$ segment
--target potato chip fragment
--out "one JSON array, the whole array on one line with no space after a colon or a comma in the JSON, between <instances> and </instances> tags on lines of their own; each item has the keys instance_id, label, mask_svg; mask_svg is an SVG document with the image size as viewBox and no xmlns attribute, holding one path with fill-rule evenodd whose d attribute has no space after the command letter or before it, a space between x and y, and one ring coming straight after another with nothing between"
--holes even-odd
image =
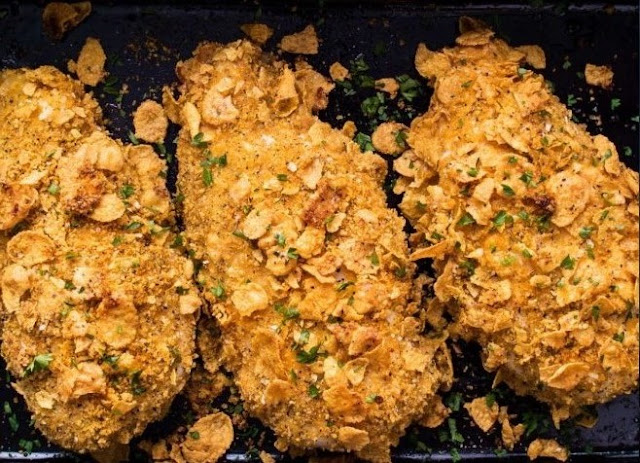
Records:
<instances>
[{"instance_id":1,"label":"potato chip fragment","mask_svg":"<svg viewBox=\"0 0 640 463\"><path fill-rule=\"evenodd\" d=\"M558 442L552 439L536 439L530 443L527 449L527 454L530 460L534 460L541 457L548 457L562 462L567 461L569 455L567 449L559 444Z\"/></svg>"},{"instance_id":2,"label":"potato chip fragment","mask_svg":"<svg viewBox=\"0 0 640 463\"><path fill-rule=\"evenodd\" d=\"M273 34L273 29L265 24L257 23L248 23L240 26L240 29L252 40L260 45L264 44L270 39Z\"/></svg>"},{"instance_id":3,"label":"potato chip fragment","mask_svg":"<svg viewBox=\"0 0 640 463\"><path fill-rule=\"evenodd\" d=\"M182 454L188 463L207 463L214 462L224 455L231 445L234 436L233 425L229 416L220 412L211 414L199 419L194 425L189 428L185 440L180 446Z\"/></svg>"},{"instance_id":4,"label":"potato chip fragment","mask_svg":"<svg viewBox=\"0 0 640 463\"><path fill-rule=\"evenodd\" d=\"M23 231L14 236L7 244L7 253L11 260L26 267L30 267L45 262L52 260L56 254L56 245L48 236L41 232L31 231Z\"/></svg>"},{"instance_id":5,"label":"potato chip fragment","mask_svg":"<svg viewBox=\"0 0 640 463\"><path fill-rule=\"evenodd\" d=\"M614 74L612 70L609 66L603 65L595 65L590 63L586 63L584 73L587 84L600 87L606 89L612 87Z\"/></svg>"},{"instance_id":6,"label":"potato chip fragment","mask_svg":"<svg viewBox=\"0 0 640 463\"><path fill-rule=\"evenodd\" d=\"M464 404L464 407L467 411L475 423L483 432L487 433L493 426L498 418L499 412L499 406L494 400L490 405L487 397L477 397L470 402Z\"/></svg>"},{"instance_id":7,"label":"potato chip fragment","mask_svg":"<svg viewBox=\"0 0 640 463\"><path fill-rule=\"evenodd\" d=\"M288 53L313 55L318 53L318 40L315 29L313 25L307 25L302 31L283 37L279 45L280 49Z\"/></svg>"},{"instance_id":8,"label":"potato chip fragment","mask_svg":"<svg viewBox=\"0 0 640 463\"><path fill-rule=\"evenodd\" d=\"M86 1L84 2L71 3L61 2L51 2L46 5L43 11L42 19L43 23L43 27L45 34L54 40L61 40L68 31L74 28L87 18L91 12L91 2Z\"/></svg>"},{"instance_id":9,"label":"potato chip fragment","mask_svg":"<svg viewBox=\"0 0 640 463\"><path fill-rule=\"evenodd\" d=\"M98 39L88 37L80 52L75 69L78 79L86 85L93 87L97 86L99 82L103 80L106 75L104 68L106 61L106 56Z\"/></svg>"},{"instance_id":10,"label":"potato chip fragment","mask_svg":"<svg viewBox=\"0 0 640 463\"><path fill-rule=\"evenodd\" d=\"M145 100L139 105L134 114L134 125L136 137L150 143L160 143L164 141L168 126L168 121L163 108L160 104L152 100Z\"/></svg>"}]
</instances>

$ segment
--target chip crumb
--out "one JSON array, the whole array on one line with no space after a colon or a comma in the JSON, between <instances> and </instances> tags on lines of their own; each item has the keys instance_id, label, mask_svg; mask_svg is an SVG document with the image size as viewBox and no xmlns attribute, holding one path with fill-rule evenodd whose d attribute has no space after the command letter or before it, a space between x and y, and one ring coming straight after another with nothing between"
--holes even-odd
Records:
<instances>
[{"instance_id":1,"label":"chip crumb","mask_svg":"<svg viewBox=\"0 0 640 463\"><path fill-rule=\"evenodd\" d=\"M392 78L383 78L375 80L375 87L379 90L389 94L391 99L395 99L396 96L400 87L396 79Z\"/></svg>"},{"instance_id":2,"label":"chip crumb","mask_svg":"<svg viewBox=\"0 0 640 463\"><path fill-rule=\"evenodd\" d=\"M319 44L315 29L313 25L309 25L299 32L289 35L283 37L279 45L279 48L284 51L289 53L313 55L317 54Z\"/></svg>"},{"instance_id":3,"label":"chip crumb","mask_svg":"<svg viewBox=\"0 0 640 463\"><path fill-rule=\"evenodd\" d=\"M540 457L547 457L556 459L556 460L564 462L568 459L568 450L553 439L537 439L531 442L527 450L527 454L530 460L534 460Z\"/></svg>"},{"instance_id":4,"label":"chip crumb","mask_svg":"<svg viewBox=\"0 0 640 463\"><path fill-rule=\"evenodd\" d=\"M524 46L515 47L515 49L525 54L525 61L535 69L542 69L546 68L546 58L544 50L540 47L536 45L522 45Z\"/></svg>"},{"instance_id":5,"label":"chip crumb","mask_svg":"<svg viewBox=\"0 0 640 463\"><path fill-rule=\"evenodd\" d=\"M206 416L198 420L194 425L189 428L185 440L181 445L182 454L188 463L204 463L217 461L230 447L234 436L233 425L229 416L222 412L218 412Z\"/></svg>"},{"instance_id":6,"label":"chip crumb","mask_svg":"<svg viewBox=\"0 0 640 463\"><path fill-rule=\"evenodd\" d=\"M272 37L273 33L273 29L265 24L259 23L248 23L240 26L241 31L246 35L253 41L261 45L265 43Z\"/></svg>"},{"instance_id":7,"label":"chip crumb","mask_svg":"<svg viewBox=\"0 0 640 463\"><path fill-rule=\"evenodd\" d=\"M68 31L74 28L90 15L92 9L91 2L81 2L72 4L63 2L53 2L46 5L43 11L42 19L43 23L43 30L48 37L53 40L61 40Z\"/></svg>"},{"instance_id":8,"label":"chip crumb","mask_svg":"<svg viewBox=\"0 0 640 463\"><path fill-rule=\"evenodd\" d=\"M79 80L86 85L94 87L107 76L104 67L106 60L106 56L99 40L91 37L88 37L80 52L77 62L69 61L68 66L69 71L77 74Z\"/></svg>"},{"instance_id":9,"label":"chip crumb","mask_svg":"<svg viewBox=\"0 0 640 463\"><path fill-rule=\"evenodd\" d=\"M430 401L427 413L418 421L418 424L424 427L432 429L441 425L450 414L451 410L443 404L441 396L436 395Z\"/></svg>"},{"instance_id":10,"label":"chip crumb","mask_svg":"<svg viewBox=\"0 0 640 463\"><path fill-rule=\"evenodd\" d=\"M612 87L614 74L610 67L606 65L600 66L588 63L587 62L584 73L587 84L600 87L606 89Z\"/></svg>"},{"instance_id":11,"label":"chip crumb","mask_svg":"<svg viewBox=\"0 0 640 463\"><path fill-rule=\"evenodd\" d=\"M372 135L372 143L375 149L381 153L391 155L398 155L407 149L406 134L408 127L403 124L396 122L384 122L378 126Z\"/></svg>"},{"instance_id":12,"label":"chip crumb","mask_svg":"<svg viewBox=\"0 0 640 463\"><path fill-rule=\"evenodd\" d=\"M334 62L329 69L329 73L332 80L337 81L343 81L351 76L350 75L349 70L345 67L339 62Z\"/></svg>"},{"instance_id":13,"label":"chip crumb","mask_svg":"<svg viewBox=\"0 0 640 463\"><path fill-rule=\"evenodd\" d=\"M464 407L468 412L470 416L478 427L485 433L489 431L493 426L498 418L499 412L499 406L495 401L489 406L487 399L487 397L478 397L469 403L465 403Z\"/></svg>"},{"instance_id":14,"label":"chip crumb","mask_svg":"<svg viewBox=\"0 0 640 463\"><path fill-rule=\"evenodd\" d=\"M168 125L168 120L162 105L152 100L145 100L139 105L134 114L133 122L135 130L136 137L150 143L159 143L163 141L166 136Z\"/></svg>"},{"instance_id":15,"label":"chip crumb","mask_svg":"<svg viewBox=\"0 0 640 463\"><path fill-rule=\"evenodd\" d=\"M260 459L262 463L275 463L276 461L270 454L264 451L260 451L259 456Z\"/></svg>"},{"instance_id":16,"label":"chip crumb","mask_svg":"<svg viewBox=\"0 0 640 463\"><path fill-rule=\"evenodd\" d=\"M500 408L498 420L501 425L501 438L506 449L513 451L514 447L520 440L525 430L525 428L523 424L512 426L510 422L510 418L508 412L508 407L504 406Z\"/></svg>"}]
</instances>

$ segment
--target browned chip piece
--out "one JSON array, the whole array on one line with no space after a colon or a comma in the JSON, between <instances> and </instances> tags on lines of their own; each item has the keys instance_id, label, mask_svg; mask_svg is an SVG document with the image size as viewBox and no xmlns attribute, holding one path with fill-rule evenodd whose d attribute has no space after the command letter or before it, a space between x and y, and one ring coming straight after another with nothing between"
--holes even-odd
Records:
<instances>
[{"instance_id":1,"label":"browned chip piece","mask_svg":"<svg viewBox=\"0 0 640 463\"><path fill-rule=\"evenodd\" d=\"M335 81L342 81L350 77L349 70L340 63L339 62L335 62L330 66L329 71L330 77Z\"/></svg>"},{"instance_id":2,"label":"browned chip piece","mask_svg":"<svg viewBox=\"0 0 640 463\"><path fill-rule=\"evenodd\" d=\"M232 443L234 434L231 419L225 413L216 413L206 416L197 421L189 430L186 439L181 446L182 454L188 463L198 463L215 462L226 452Z\"/></svg>"},{"instance_id":3,"label":"browned chip piece","mask_svg":"<svg viewBox=\"0 0 640 463\"><path fill-rule=\"evenodd\" d=\"M152 100L144 100L138 107L134 114L134 119L135 137L151 143L159 143L163 141L166 135L168 125L168 121L162 105Z\"/></svg>"},{"instance_id":4,"label":"browned chip piece","mask_svg":"<svg viewBox=\"0 0 640 463\"><path fill-rule=\"evenodd\" d=\"M490 406L487 400L487 397L479 397L468 403L464 404L464 406L475 423L484 433L488 432L493 426L498 418L499 412L499 408L498 404L494 402Z\"/></svg>"},{"instance_id":5,"label":"browned chip piece","mask_svg":"<svg viewBox=\"0 0 640 463\"><path fill-rule=\"evenodd\" d=\"M273 29L265 24L257 23L250 23L241 25L240 29L253 41L261 45L265 43L272 37L273 33Z\"/></svg>"},{"instance_id":6,"label":"browned chip piece","mask_svg":"<svg viewBox=\"0 0 640 463\"><path fill-rule=\"evenodd\" d=\"M556 440L550 439L537 439L531 442L527 450L527 454L531 461L541 457L546 457L555 459L563 462L568 459L568 453L567 449L559 444Z\"/></svg>"},{"instance_id":7,"label":"browned chip piece","mask_svg":"<svg viewBox=\"0 0 640 463\"><path fill-rule=\"evenodd\" d=\"M312 55L318 53L318 40L315 29L311 24L300 32L283 37L279 45L280 49L286 52L298 54L307 54Z\"/></svg>"},{"instance_id":8,"label":"browned chip piece","mask_svg":"<svg viewBox=\"0 0 640 463\"><path fill-rule=\"evenodd\" d=\"M601 66L596 65L587 63L584 71L586 83L593 86L598 86L606 89L611 87L613 80L614 74L611 68L605 65Z\"/></svg>"},{"instance_id":9,"label":"browned chip piece","mask_svg":"<svg viewBox=\"0 0 640 463\"><path fill-rule=\"evenodd\" d=\"M398 82L393 78L382 78L375 81L375 87L379 90L388 93L393 100L397 95L398 91L400 87Z\"/></svg>"},{"instance_id":10,"label":"browned chip piece","mask_svg":"<svg viewBox=\"0 0 640 463\"><path fill-rule=\"evenodd\" d=\"M372 142L375 149L383 154L394 155L398 155L407 149L406 138L406 131L408 131L408 127L403 124L395 122L386 122L379 125L372 136Z\"/></svg>"},{"instance_id":11,"label":"browned chip piece","mask_svg":"<svg viewBox=\"0 0 640 463\"><path fill-rule=\"evenodd\" d=\"M61 40L66 33L75 27L88 17L91 12L91 2L81 2L72 4L61 2L53 2L46 5L44 9L42 18L43 22L43 28L46 35L53 40Z\"/></svg>"},{"instance_id":12,"label":"browned chip piece","mask_svg":"<svg viewBox=\"0 0 640 463\"><path fill-rule=\"evenodd\" d=\"M524 46L515 47L515 49L523 53L524 53L526 62L536 69L544 69L546 66L546 57L544 52L540 46L534 45L522 45Z\"/></svg>"},{"instance_id":13,"label":"browned chip piece","mask_svg":"<svg viewBox=\"0 0 640 463\"><path fill-rule=\"evenodd\" d=\"M94 87L107 75L104 68L106 57L99 40L89 37L82 48L75 67L75 71L80 81L86 85ZM69 70L73 70L73 67L70 62Z\"/></svg>"}]
</instances>

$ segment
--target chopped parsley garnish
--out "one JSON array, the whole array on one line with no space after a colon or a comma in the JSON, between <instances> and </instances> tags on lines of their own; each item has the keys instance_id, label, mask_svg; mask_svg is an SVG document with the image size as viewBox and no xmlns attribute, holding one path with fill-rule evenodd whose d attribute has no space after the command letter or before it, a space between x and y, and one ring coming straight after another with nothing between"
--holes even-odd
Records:
<instances>
[{"instance_id":1,"label":"chopped parsley garnish","mask_svg":"<svg viewBox=\"0 0 640 463\"><path fill-rule=\"evenodd\" d=\"M123 199L127 199L133 195L135 191L135 189L132 185L128 184L124 184L119 190L118 195Z\"/></svg>"},{"instance_id":2,"label":"chopped parsley garnish","mask_svg":"<svg viewBox=\"0 0 640 463\"><path fill-rule=\"evenodd\" d=\"M232 235L245 240L249 241L249 239L243 232L239 230L236 230L232 232Z\"/></svg>"},{"instance_id":3,"label":"chopped parsley garnish","mask_svg":"<svg viewBox=\"0 0 640 463\"><path fill-rule=\"evenodd\" d=\"M408 137L407 133L401 130L396 133L395 137L395 141L398 146L402 149L406 149L407 145L406 141Z\"/></svg>"},{"instance_id":4,"label":"chopped parsley garnish","mask_svg":"<svg viewBox=\"0 0 640 463\"><path fill-rule=\"evenodd\" d=\"M365 402L369 404L376 403L377 400L379 396L376 394L370 394L366 396L365 401Z\"/></svg>"},{"instance_id":5,"label":"chopped parsley garnish","mask_svg":"<svg viewBox=\"0 0 640 463\"><path fill-rule=\"evenodd\" d=\"M320 356L326 355L318 352L321 345L316 345L308 351L303 350L299 350L296 355L296 359L299 363L308 364L314 363Z\"/></svg>"},{"instance_id":6,"label":"chopped parsley garnish","mask_svg":"<svg viewBox=\"0 0 640 463\"><path fill-rule=\"evenodd\" d=\"M465 259L465 260L459 263L458 266L466 272L464 273L468 276L472 276L475 272L476 266L477 268L477 263L475 260L471 259Z\"/></svg>"},{"instance_id":7,"label":"chopped parsley garnish","mask_svg":"<svg viewBox=\"0 0 640 463\"><path fill-rule=\"evenodd\" d=\"M620 332L613 335L613 339L618 342L622 343L623 342L625 337L625 333L624 332Z\"/></svg>"},{"instance_id":8,"label":"chopped parsley garnish","mask_svg":"<svg viewBox=\"0 0 640 463\"><path fill-rule=\"evenodd\" d=\"M321 394L319 389L318 388L315 384L311 384L308 388L308 394L311 398L315 399L319 398Z\"/></svg>"},{"instance_id":9,"label":"chopped parsley garnish","mask_svg":"<svg viewBox=\"0 0 640 463\"><path fill-rule=\"evenodd\" d=\"M284 321L292 320L299 318L300 312L294 307L288 307L280 303L276 303L274 306L274 310L284 317Z\"/></svg>"},{"instance_id":10,"label":"chopped parsley garnish","mask_svg":"<svg viewBox=\"0 0 640 463\"><path fill-rule=\"evenodd\" d=\"M280 182L284 182L288 181L288 176L285 174L277 174L277 178Z\"/></svg>"},{"instance_id":11,"label":"chopped parsley garnish","mask_svg":"<svg viewBox=\"0 0 640 463\"><path fill-rule=\"evenodd\" d=\"M354 285L355 283L351 281L347 281L340 283L337 287L337 291L343 291L348 287Z\"/></svg>"},{"instance_id":12,"label":"chopped parsley garnish","mask_svg":"<svg viewBox=\"0 0 640 463\"><path fill-rule=\"evenodd\" d=\"M102 357L102 362L105 363L113 368L117 368L117 363L120 357L119 355L107 355L105 352Z\"/></svg>"},{"instance_id":13,"label":"chopped parsley garnish","mask_svg":"<svg viewBox=\"0 0 640 463\"><path fill-rule=\"evenodd\" d=\"M525 171L519 178L522 182L529 186L530 185L531 185L533 178L533 173L529 171Z\"/></svg>"},{"instance_id":14,"label":"chopped parsley garnish","mask_svg":"<svg viewBox=\"0 0 640 463\"><path fill-rule=\"evenodd\" d=\"M112 244L113 246L117 246L121 244L123 241L123 237L118 235L117 236L116 235L112 241Z\"/></svg>"},{"instance_id":15,"label":"chopped parsley garnish","mask_svg":"<svg viewBox=\"0 0 640 463\"><path fill-rule=\"evenodd\" d=\"M189 432L189 436L193 439L196 440L200 439L200 435L199 432L195 431L191 431L193 432Z\"/></svg>"},{"instance_id":16,"label":"chopped parsley garnish","mask_svg":"<svg viewBox=\"0 0 640 463\"><path fill-rule=\"evenodd\" d=\"M140 143L139 139L138 139L132 131L128 131L128 137L132 144L135 145L139 145Z\"/></svg>"},{"instance_id":17,"label":"chopped parsley garnish","mask_svg":"<svg viewBox=\"0 0 640 463\"><path fill-rule=\"evenodd\" d=\"M516 164L518 161L517 157L513 156L510 156L508 160L508 163L511 164Z\"/></svg>"},{"instance_id":18,"label":"chopped parsley garnish","mask_svg":"<svg viewBox=\"0 0 640 463\"><path fill-rule=\"evenodd\" d=\"M461 83L461 87L465 88L469 88L472 84L472 81L470 80L468 81L467 81L462 84Z\"/></svg>"},{"instance_id":19,"label":"chopped parsley garnish","mask_svg":"<svg viewBox=\"0 0 640 463\"><path fill-rule=\"evenodd\" d=\"M511 197L515 195L515 193L513 189L508 185L504 184L502 184L503 192L504 195L508 197Z\"/></svg>"},{"instance_id":20,"label":"chopped parsley garnish","mask_svg":"<svg viewBox=\"0 0 640 463\"><path fill-rule=\"evenodd\" d=\"M560 265L561 267L565 269L570 270L574 269L575 265L575 259L571 258L568 254L562 261Z\"/></svg>"},{"instance_id":21,"label":"chopped parsley garnish","mask_svg":"<svg viewBox=\"0 0 640 463\"><path fill-rule=\"evenodd\" d=\"M370 151L374 150L371 137L364 133L360 132L355 136L354 140L359 146L362 152Z\"/></svg>"},{"instance_id":22,"label":"chopped parsley garnish","mask_svg":"<svg viewBox=\"0 0 640 463\"><path fill-rule=\"evenodd\" d=\"M141 222L135 221L134 221L124 227L124 229L129 231L133 231L137 230L141 228L143 224Z\"/></svg>"},{"instance_id":23,"label":"chopped parsley garnish","mask_svg":"<svg viewBox=\"0 0 640 463\"><path fill-rule=\"evenodd\" d=\"M533 257L533 254L526 248L522 250L522 254L525 258L529 259Z\"/></svg>"},{"instance_id":24,"label":"chopped parsley garnish","mask_svg":"<svg viewBox=\"0 0 640 463\"><path fill-rule=\"evenodd\" d=\"M299 255L296 248L289 248L287 251L286 255L288 259L293 260L295 260L299 258Z\"/></svg>"},{"instance_id":25,"label":"chopped parsley garnish","mask_svg":"<svg viewBox=\"0 0 640 463\"><path fill-rule=\"evenodd\" d=\"M23 376L27 376L34 373L48 369L49 365L53 359L53 355L51 353L42 354L36 355L23 371Z\"/></svg>"},{"instance_id":26,"label":"chopped parsley garnish","mask_svg":"<svg viewBox=\"0 0 640 463\"><path fill-rule=\"evenodd\" d=\"M596 305L594 305L593 307L592 305L591 314L593 319L597 321L599 319L600 315L600 307Z\"/></svg>"},{"instance_id":27,"label":"chopped parsley garnish","mask_svg":"<svg viewBox=\"0 0 640 463\"><path fill-rule=\"evenodd\" d=\"M208 144L204 139L204 135L201 131L193 137L191 141L191 145L196 147L199 148L205 148L209 145Z\"/></svg>"},{"instance_id":28,"label":"chopped parsley garnish","mask_svg":"<svg viewBox=\"0 0 640 463\"><path fill-rule=\"evenodd\" d=\"M568 70L571 66L571 62L569 60L565 60L562 65L562 67L564 70Z\"/></svg>"},{"instance_id":29,"label":"chopped parsley garnish","mask_svg":"<svg viewBox=\"0 0 640 463\"><path fill-rule=\"evenodd\" d=\"M582 227L579 232L579 236L584 239L586 240L586 239L590 238L591 234L595 229L595 227L591 227L590 226L586 227Z\"/></svg>"},{"instance_id":30,"label":"chopped parsley garnish","mask_svg":"<svg viewBox=\"0 0 640 463\"><path fill-rule=\"evenodd\" d=\"M361 106L361 110L364 116L370 119L376 118L377 117L382 120L386 120L387 119L385 111L386 111L386 106L382 104L385 102L385 96L382 92L377 92L375 96L368 97L362 101Z\"/></svg>"},{"instance_id":31,"label":"chopped parsley garnish","mask_svg":"<svg viewBox=\"0 0 640 463\"><path fill-rule=\"evenodd\" d=\"M510 266L517 261L517 258L515 256L511 255L506 255L501 261L501 265L504 266Z\"/></svg>"},{"instance_id":32,"label":"chopped parsley garnish","mask_svg":"<svg viewBox=\"0 0 640 463\"><path fill-rule=\"evenodd\" d=\"M52 195L55 196L59 194L60 190L60 186L57 184L53 182L52 182L47 189L47 192Z\"/></svg>"},{"instance_id":33,"label":"chopped parsley garnish","mask_svg":"<svg viewBox=\"0 0 640 463\"><path fill-rule=\"evenodd\" d=\"M470 177L477 177L478 173L478 169L474 167L468 170L467 173Z\"/></svg>"},{"instance_id":34,"label":"chopped parsley garnish","mask_svg":"<svg viewBox=\"0 0 640 463\"><path fill-rule=\"evenodd\" d=\"M522 414L523 418L523 423L525 427L525 436L528 437L532 435L534 431L538 430L541 434L546 431L550 428L550 421L547 415L536 411L526 411Z\"/></svg>"},{"instance_id":35,"label":"chopped parsley garnish","mask_svg":"<svg viewBox=\"0 0 640 463\"><path fill-rule=\"evenodd\" d=\"M623 155L627 157L629 157L633 155L633 153L632 148L628 146L624 146L623 149Z\"/></svg>"},{"instance_id":36,"label":"chopped parsley garnish","mask_svg":"<svg viewBox=\"0 0 640 463\"><path fill-rule=\"evenodd\" d=\"M402 266L400 266L394 269L394 274L396 277L401 279L406 277L407 273L406 267Z\"/></svg>"},{"instance_id":37,"label":"chopped parsley garnish","mask_svg":"<svg viewBox=\"0 0 640 463\"><path fill-rule=\"evenodd\" d=\"M410 78L408 75L404 74L403 75L397 76L396 79L399 84L399 91L403 99L409 102L412 102L414 98L420 94L421 88L420 84L417 80Z\"/></svg>"},{"instance_id":38,"label":"chopped parsley garnish","mask_svg":"<svg viewBox=\"0 0 640 463\"><path fill-rule=\"evenodd\" d=\"M445 405L449 408L454 412L455 412L459 411L462 403L463 398L461 393L457 392L452 392L454 393L449 394L445 400Z\"/></svg>"},{"instance_id":39,"label":"chopped parsley garnish","mask_svg":"<svg viewBox=\"0 0 640 463\"><path fill-rule=\"evenodd\" d=\"M610 102L610 107L612 111L616 110L621 104L621 100L618 98L612 98Z\"/></svg>"},{"instance_id":40,"label":"chopped parsley garnish","mask_svg":"<svg viewBox=\"0 0 640 463\"><path fill-rule=\"evenodd\" d=\"M450 437L451 442L462 444L464 441L464 437L458 432L457 427L456 420L453 418L448 418L447 422L448 424L449 431Z\"/></svg>"},{"instance_id":41,"label":"chopped parsley garnish","mask_svg":"<svg viewBox=\"0 0 640 463\"><path fill-rule=\"evenodd\" d=\"M501 209L498 213L492 220L492 224L493 223L495 227L499 227L505 225L514 223L513 222L513 217L505 211Z\"/></svg>"},{"instance_id":42,"label":"chopped parsley garnish","mask_svg":"<svg viewBox=\"0 0 640 463\"><path fill-rule=\"evenodd\" d=\"M276 241L278 246L283 248L286 244L286 237L281 233L276 233L274 237L275 237Z\"/></svg>"},{"instance_id":43,"label":"chopped parsley garnish","mask_svg":"<svg viewBox=\"0 0 640 463\"><path fill-rule=\"evenodd\" d=\"M485 398L486 405L490 408L495 404L496 400L496 395L492 392L491 392L487 394Z\"/></svg>"},{"instance_id":44,"label":"chopped parsley garnish","mask_svg":"<svg viewBox=\"0 0 640 463\"><path fill-rule=\"evenodd\" d=\"M141 370L137 370L132 373L131 378L131 391L134 396L138 396L146 392L146 388L142 384L140 377L142 372Z\"/></svg>"},{"instance_id":45,"label":"chopped parsley garnish","mask_svg":"<svg viewBox=\"0 0 640 463\"><path fill-rule=\"evenodd\" d=\"M224 286L221 281L217 286L211 288L211 291L217 299L224 299L226 294Z\"/></svg>"},{"instance_id":46,"label":"chopped parsley garnish","mask_svg":"<svg viewBox=\"0 0 640 463\"><path fill-rule=\"evenodd\" d=\"M569 94L567 97L567 106L572 106L576 104L577 103L577 99L576 98L573 94Z\"/></svg>"},{"instance_id":47,"label":"chopped parsley garnish","mask_svg":"<svg viewBox=\"0 0 640 463\"><path fill-rule=\"evenodd\" d=\"M527 69L526 68L518 67L517 72L520 77L522 77L527 73Z\"/></svg>"},{"instance_id":48,"label":"chopped parsley garnish","mask_svg":"<svg viewBox=\"0 0 640 463\"><path fill-rule=\"evenodd\" d=\"M458 220L457 225L458 226L465 226L469 225L474 224L476 223L475 219L468 212L464 212L466 213Z\"/></svg>"},{"instance_id":49,"label":"chopped parsley garnish","mask_svg":"<svg viewBox=\"0 0 640 463\"><path fill-rule=\"evenodd\" d=\"M369 256L370 262L371 260L372 265L377 266L380 264L380 261L378 256L375 251Z\"/></svg>"}]
</instances>

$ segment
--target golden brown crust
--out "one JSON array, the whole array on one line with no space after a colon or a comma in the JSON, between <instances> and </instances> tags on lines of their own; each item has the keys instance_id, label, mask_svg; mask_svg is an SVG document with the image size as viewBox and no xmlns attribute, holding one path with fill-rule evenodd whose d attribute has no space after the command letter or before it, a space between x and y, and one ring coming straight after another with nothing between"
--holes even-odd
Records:
<instances>
[{"instance_id":1,"label":"golden brown crust","mask_svg":"<svg viewBox=\"0 0 640 463\"><path fill-rule=\"evenodd\" d=\"M43 11L42 19L44 32L52 39L57 40L61 40L68 31L74 28L90 15L91 11L91 2L85 2L70 3L60 2L52 2L47 4Z\"/></svg>"},{"instance_id":2,"label":"golden brown crust","mask_svg":"<svg viewBox=\"0 0 640 463\"><path fill-rule=\"evenodd\" d=\"M152 420L159 419L187 380L193 357L195 316L179 312L182 299L196 294L191 279L193 265L171 248L173 216L163 177L166 167L149 146L125 146L109 137L100 126L100 110L94 100L83 92L82 85L49 66L31 70L13 70L0 73L0 118L5 122L0 129L0 181L2 194L14 202L10 221L0 231L0 288L4 318L2 352L18 391L23 395L39 429L53 442L80 452L98 452L127 442Z\"/></svg>"},{"instance_id":3,"label":"golden brown crust","mask_svg":"<svg viewBox=\"0 0 640 463\"><path fill-rule=\"evenodd\" d=\"M185 196L184 209L186 232L198 258L205 262L198 276L222 332L220 349L224 368L234 373L247 411L276 430L279 448L321 448L352 451L365 460L387 461L390 445L395 444L410 422L422 417L439 387L449 382L451 371L443 333L422 336L423 322L412 292L413 264L409 263L401 218L387 208L381 186L385 171L384 161L370 153L362 154L352 141L311 114L324 105L331 84L305 64L294 71L245 40L225 46L210 43L200 44L193 58L177 66L181 82L181 132L177 150L181 167L179 186Z\"/></svg>"},{"instance_id":4,"label":"golden brown crust","mask_svg":"<svg viewBox=\"0 0 640 463\"><path fill-rule=\"evenodd\" d=\"M483 30L467 27L456 47L434 52L420 44L416 56L416 68L435 85L430 110L412 123L408 140L411 149L395 161L395 169L403 176L397 183L396 192L405 194L400 208L418 230L415 258L433 257L439 277L435 285L437 301L430 305L435 312L444 304L456 317L455 332L464 338L477 340L483 347L483 365L521 394L532 394L551 405L556 422L576 413L582 405L604 402L638 387L638 175L620 163L615 146L603 136L590 136L583 127L571 122L571 112L548 90L542 77L519 67L526 55Z\"/></svg>"}]
</instances>

